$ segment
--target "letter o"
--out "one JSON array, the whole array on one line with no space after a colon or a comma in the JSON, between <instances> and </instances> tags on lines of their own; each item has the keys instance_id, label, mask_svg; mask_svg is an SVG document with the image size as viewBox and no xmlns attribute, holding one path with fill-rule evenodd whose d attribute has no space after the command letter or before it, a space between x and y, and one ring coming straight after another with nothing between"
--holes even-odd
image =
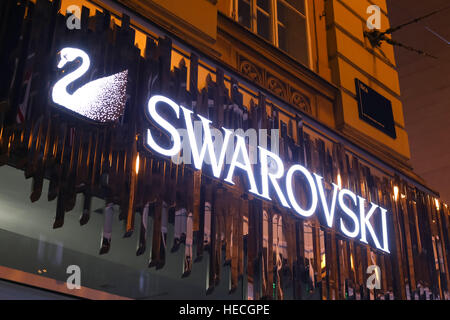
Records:
<instances>
[{"instance_id":1,"label":"letter o","mask_svg":"<svg viewBox=\"0 0 450 320\"><path fill-rule=\"evenodd\" d=\"M288 171L286 175L286 188L289 200L295 212L304 217L309 217L314 214L317 207L318 202L318 198L317 191L313 177L309 171L304 167L298 164L292 166ZM309 209L305 210L300 207L295 198L292 187L293 174L298 171L301 172L306 178L310 186L312 198L311 201L311 205Z\"/></svg>"}]
</instances>

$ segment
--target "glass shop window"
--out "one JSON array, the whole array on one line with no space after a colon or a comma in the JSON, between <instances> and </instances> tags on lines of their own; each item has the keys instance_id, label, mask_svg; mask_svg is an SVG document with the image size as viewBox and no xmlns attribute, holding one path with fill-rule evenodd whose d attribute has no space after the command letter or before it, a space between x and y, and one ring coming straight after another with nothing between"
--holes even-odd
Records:
<instances>
[{"instance_id":1,"label":"glass shop window","mask_svg":"<svg viewBox=\"0 0 450 320\"><path fill-rule=\"evenodd\" d=\"M307 28L305 0L234 0L233 4L232 17L245 27L279 48L298 61L309 66Z\"/></svg>"},{"instance_id":2,"label":"glass shop window","mask_svg":"<svg viewBox=\"0 0 450 320\"><path fill-rule=\"evenodd\" d=\"M105 207L105 201L96 197L92 197L90 221L81 228L79 220L80 214L83 210L84 198L81 194L77 197L73 210L66 213L63 228L52 229L55 216L57 199L48 202L47 195L49 181L45 178L40 199L33 204L28 200L31 188L32 181L24 179L22 171L6 165L0 168L0 299L10 299L12 295L20 295L18 299L57 299L81 297L91 299L184 299L188 297L199 300L207 298L217 300L234 299L242 299L244 294L242 280L238 280L236 292L231 293L228 281L221 280L210 295L206 296L205 280L209 272L208 266L209 256L207 251L201 262L192 267L192 276L181 277L192 264L192 253L195 249L190 241L192 214L186 214L186 210L168 211L167 207L161 206L161 235L163 239L160 248L164 254L165 267L158 269L147 267L152 258L154 217L155 208L150 207L146 221L140 214L136 216L137 228L129 238L123 238L123 221L119 220L119 206ZM145 239L146 245L140 255L136 253L144 220L149 231ZM80 290L69 290L66 281L79 270ZM100 254L103 241L98 241L107 236L111 242L108 253ZM228 279L231 268L221 268L220 279ZM210 226L205 232L210 241ZM183 244L179 241L184 236Z\"/></svg>"}]
</instances>

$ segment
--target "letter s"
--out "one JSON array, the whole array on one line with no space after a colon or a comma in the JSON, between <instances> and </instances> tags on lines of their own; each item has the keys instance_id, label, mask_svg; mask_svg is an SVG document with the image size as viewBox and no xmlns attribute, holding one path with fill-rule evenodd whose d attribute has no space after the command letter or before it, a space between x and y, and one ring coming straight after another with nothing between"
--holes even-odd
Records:
<instances>
[{"instance_id":1,"label":"letter s","mask_svg":"<svg viewBox=\"0 0 450 320\"><path fill-rule=\"evenodd\" d=\"M342 218L340 218L340 223L341 231L347 236L352 238L356 237L359 233L359 223L357 215L344 203L344 196L347 195L352 199L354 204L356 205L357 203L356 196L354 193L347 189L342 189L339 194L339 205L344 213L345 213L354 221L355 227L353 232L349 231L346 227Z\"/></svg>"},{"instance_id":2,"label":"letter s","mask_svg":"<svg viewBox=\"0 0 450 320\"><path fill-rule=\"evenodd\" d=\"M180 108L175 102L163 96L159 95L156 95L151 97L148 103L148 113L152 120L153 120L164 129L172 136L173 140L173 146L169 149L165 149L159 146L152 137L150 129L147 130L147 144L150 148L159 153L163 155L171 157L179 153L181 148L181 139L179 134L175 127L174 127L166 120L157 113L156 108L156 104L159 102L164 102L174 110L178 119L179 118Z\"/></svg>"}]
</instances>

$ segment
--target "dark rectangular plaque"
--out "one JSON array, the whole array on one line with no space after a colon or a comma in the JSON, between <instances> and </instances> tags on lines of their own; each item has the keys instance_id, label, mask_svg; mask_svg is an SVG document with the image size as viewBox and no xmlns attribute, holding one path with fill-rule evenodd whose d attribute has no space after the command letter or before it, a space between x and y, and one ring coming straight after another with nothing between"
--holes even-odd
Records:
<instances>
[{"instance_id":1,"label":"dark rectangular plaque","mask_svg":"<svg viewBox=\"0 0 450 320\"><path fill-rule=\"evenodd\" d=\"M355 79L357 97L358 101L359 118L363 120L386 134L394 139L396 138L396 134L394 121L391 101L386 98L359 80Z\"/></svg>"}]
</instances>

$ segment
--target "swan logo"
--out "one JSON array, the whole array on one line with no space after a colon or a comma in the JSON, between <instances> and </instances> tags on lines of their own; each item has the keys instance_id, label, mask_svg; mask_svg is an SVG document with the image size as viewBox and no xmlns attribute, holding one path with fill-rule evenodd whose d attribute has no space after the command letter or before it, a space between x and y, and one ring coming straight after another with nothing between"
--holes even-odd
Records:
<instances>
[{"instance_id":1,"label":"swan logo","mask_svg":"<svg viewBox=\"0 0 450 320\"><path fill-rule=\"evenodd\" d=\"M81 60L80 66L62 78L53 86L52 97L53 102L81 116L94 121L104 123L111 122L115 122L123 115L127 98L126 97L126 91L128 75L128 70L106 77L100 78L87 83L70 94L67 89L77 80L89 71L91 62L89 57L84 51L74 48L63 48L60 53L60 60L58 64L58 69L62 69L69 63Z\"/></svg>"}]
</instances>

